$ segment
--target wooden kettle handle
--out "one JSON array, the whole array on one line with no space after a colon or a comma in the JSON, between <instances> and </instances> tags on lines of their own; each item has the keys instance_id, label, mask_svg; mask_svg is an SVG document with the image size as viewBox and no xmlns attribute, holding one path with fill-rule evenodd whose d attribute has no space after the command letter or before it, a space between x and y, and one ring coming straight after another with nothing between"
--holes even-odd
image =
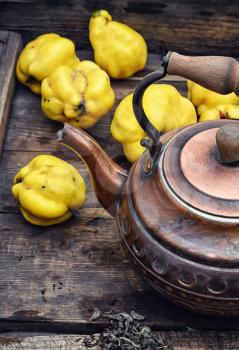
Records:
<instances>
[{"instance_id":1,"label":"wooden kettle handle","mask_svg":"<svg viewBox=\"0 0 239 350\"><path fill-rule=\"evenodd\" d=\"M167 73L169 74L181 76L191 80L201 85L210 90L223 94L228 94L232 92L239 96L239 64L236 59L228 57L218 56L204 56L192 57L181 55L175 52L171 52L168 60Z\"/></svg>"}]
</instances>

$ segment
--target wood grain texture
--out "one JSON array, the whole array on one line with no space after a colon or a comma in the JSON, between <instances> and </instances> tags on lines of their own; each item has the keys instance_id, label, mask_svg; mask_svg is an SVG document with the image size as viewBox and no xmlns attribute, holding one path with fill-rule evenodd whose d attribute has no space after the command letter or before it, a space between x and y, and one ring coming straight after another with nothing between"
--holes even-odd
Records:
<instances>
[{"instance_id":1,"label":"wood grain texture","mask_svg":"<svg viewBox=\"0 0 239 350\"><path fill-rule=\"evenodd\" d=\"M198 56L190 57L178 54L179 53L172 52L170 55L167 70L168 74L173 74L181 76L191 80L196 83L208 89L216 92L222 94L228 94L233 92L237 95L239 95L239 64L236 59L231 57L206 56Z\"/></svg>"},{"instance_id":2,"label":"wood grain texture","mask_svg":"<svg viewBox=\"0 0 239 350\"><path fill-rule=\"evenodd\" d=\"M194 315L171 304L162 298L141 279L122 247L115 221L102 209L95 196L85 167L74 154L55 141L55 133L62 125L50 121L42 115L39 98L18 83L13 102L4 149L0 164L0 220L1 230L0 253L0 331L49 331L78 333L100 331L106 324L100 320L92 325L88 321L95 306L106 312L113 312L134 310L145 315L148 323L156 329L180 329L188 327L207 329L238 329L238 318L224 320ZM77 217L63 224L47 228L35 227L25 222L11 193L11 188L14 176L18 170L35 156L44 153L50 153L58 156L76 166L86 179L88 200ZM108 154L122 161L122 148L109 136L109 124L113 111L89 132L98 139ZM133 90L140 76L128 80L113 82L118 102L123 97ZM170 76L169 81L186 94L185 80L176 81ZM155 68L157 61L150 56L149 64L141 76Z\"/></svg>"},{"instance_id":3,"label":"wood grain texture","mask_svg":"<svg viewBox=\"0 0 239 350\"><path fill-rule=\"evenodd\" d=\"M40 350L85 350L89 349L84 346L85 335L67 335L63 334L59 335L53 334L27 334L29 333L16 333L2 334L0 337L1 350L31 350L35 349ZM174 350L189 350L193 349L198 350L239 350L239 334L237 331L221 332L197 332L193 331L187 332L172 332L161 332L159 333L164 340L165 344L172 344ZM100 350L99 345L89 348L93 350ZM98 335L94 334L97 340Z\"/></svg>"},{"instance_id":4,"label":"wood grain texture","mask_svg":"<svg viewBox=\"0 0 239 350\"><path fill-rule=\"evenodd\" d=\"M0 152L1 154L2 146L4 141L8 118L9 112L14 91L15 83L15 65L21 44L21 38L19 34L5 31L0 31Z\"/></svg>"},{"instance_id":5,"label":"wood grain texture","mask_svg":"<svg viewBox=\"0 0 239 350\"><path fill-rule=\"evenodd\" d=\"M79 48L90 48L88 36L88 23L91 13L98 8L109 10L115 19L123 22L134 28L143 34L151 52L157 52L164 41L171 50L197 54L207 54L238 55L239 49L239 29L238 22L239 10L238 1L230 2L223 0L219 2L214 0L187 0L183 1L175 0L169 2L164 0L141 0L137 1L131 0L116 1L112 0L102 0L97 2L93 0L74 0L66 1L44 0L40 1L34 0L0 0L1 9L0 16L0 28L21 32L25 43L40 34L47 32L57 32L74 40Z\"/></svg>"}]
</instances>

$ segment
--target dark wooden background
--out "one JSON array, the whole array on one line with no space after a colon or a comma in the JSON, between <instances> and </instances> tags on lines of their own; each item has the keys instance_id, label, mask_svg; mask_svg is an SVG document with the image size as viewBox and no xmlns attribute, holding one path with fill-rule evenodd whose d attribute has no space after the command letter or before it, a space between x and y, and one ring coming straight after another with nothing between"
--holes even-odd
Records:
<instances>
[{"instance_id":1,"label":"dark wooden background","mask_svg":"<svg viewBox=\"0 0 239 350\"><path fill-rule=\"evenodd\" d=\"M217 0L149 0L117 0L103 0L99 1L91 0L0 0L0 29L11 30L20 32L25 42L42 33L53 31L73 39L76 43L78 48L88 49L90 45L88 38L88 23L91 13L96 9L108 9L115 19L126 23L143 34L151 52L157 52L163 40L171 50L176 50L183 53L233 55L238 57L239 51L239 1Z\"/></svg>"}]
</instances>

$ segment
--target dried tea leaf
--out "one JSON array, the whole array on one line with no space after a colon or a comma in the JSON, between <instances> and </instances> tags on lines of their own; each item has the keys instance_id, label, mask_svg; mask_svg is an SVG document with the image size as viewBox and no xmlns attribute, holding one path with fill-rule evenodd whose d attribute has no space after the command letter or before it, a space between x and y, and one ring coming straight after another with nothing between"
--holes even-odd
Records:
<instances>
[{"instance_id":1,"label":"dried tea leaf","mask_svg":"<svg viewBox=\"0 0 239 350\"><path fill-rule=\"evenodd\" d=\"M110 320L110 326L106 328L103 332L99 337L98 344L102 350L169 350L173 350L173 346L165 343L164 339L159 335L153 333L150 327L139 324L146 318L134 311L132 311L129 313L123 312L115 314L108 315L103 315L102 317ZM85 347L91 347L96 345L95 339L89 339L85 343ZM94 320L100 317L100 311L96 308L90 320Z\"/></svg>"},{"instance_id":2,"label":"dried tea leaf","mask_svg":"<svg viewBox=\"0 0 239 350\"><path fill-rule=\"evenodd\" d=\"M90 336L86 336L83 341L84 346L88 348L94 347L99 344L97 343L99 342L97 338L93 335L88 335Z\"/></svg>"},{"instance_id":3,"label":"dried tea leaf","mask_svg":"<svg viewBox=\"0 0 239 350\"><path fill-rule=\"evenodd\" d=\"M151 336L151 332L152 334L150 327L145 326L144 325L140 331L140 335L141 333L144 337L148 337Z\"/></svg>"},{"instance_id":4,"label":"dried tea leaf","mask_svg":"<svg viewBox=\"0 0 239 350\"><path fill-rule=\"evenodd\" d=\"M130 314L133 318L135 320L142 321L146 318L144 316L137 313L133 310L130 312Z\"/></svg>"},{"instance_id":5,"label":"dried tea leaf","mask_svg":"<svg viewBox=\"0 0 239 350\"><path fill-rule=\"evenodd\" d=\"M121 315L123 319L127 320L129 322L133 322L133 317L131 317L131 315L125 312L123 312L118 315Z\"/></svg>"},{"instance_id":6,"label":"dried tea leaf","mask_svg":"<svg viewBox=\"0 0 239 350\"><path fill-rule=\"evenodd\" d=\"M96 320L100 318L101 313L99 309L97 308L95 308L92 315L89 320L89 322L95 321Z\"/></svg>"},{"instance_id":7,"label":"dried tea leaf","mask_svg":"<svg viewBox=\"0 0 239 350\"><path fill-rule=\"evenodd\" d=\"M114 314L110 315L104 315L104 318L112 320L121 321L122 321L122 317L121 314Z\"/></svg>"},{"instance_id":8,"label":"dried tea leaf","mask_svg":"<svg viewBox=\"0 0 239 350\"><path fill-rule=\"evenodd\" d=\"M140 345L135 344L133 341L125 337L121 337L118 339L125 341L127 345L128 342L128 346L131 345L132 347L138 349L136 348L140 348Z\"/></svg>"}]
</instances>

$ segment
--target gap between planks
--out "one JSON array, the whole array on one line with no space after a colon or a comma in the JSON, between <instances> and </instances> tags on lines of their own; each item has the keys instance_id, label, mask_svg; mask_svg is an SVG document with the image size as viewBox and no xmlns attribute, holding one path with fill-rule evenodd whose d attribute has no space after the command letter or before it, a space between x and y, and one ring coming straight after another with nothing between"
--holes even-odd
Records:
<instances>
[{"instance_id":1,"label":"gap between planks","mask_svg":"<svg viewBox=\"0 0 239 350\"><path fill-rule=\"evenodd\" d=\"M5 134L11 103L13 97L15 85L15 65L17 58L21 45L21 38L19 34L5 31L0 31L0 94L0 148L0 152L1 152L3 144L5 138Z\"/></svg>"}]
</instances>

